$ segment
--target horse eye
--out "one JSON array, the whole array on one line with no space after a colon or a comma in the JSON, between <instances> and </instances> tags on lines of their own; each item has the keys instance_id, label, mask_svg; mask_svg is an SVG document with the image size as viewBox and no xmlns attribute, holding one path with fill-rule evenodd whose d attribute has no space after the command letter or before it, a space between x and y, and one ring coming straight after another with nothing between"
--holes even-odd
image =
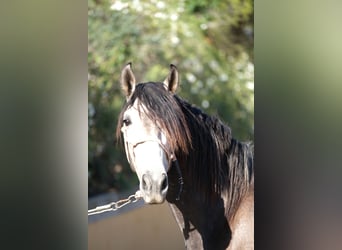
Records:
<instances>
[{"instance_id":1,"label":"horse eye","mask_svg":"<svg viewBox=\"0 0 342 250\"><path fill-rule=\"evenodd\" d=\"M125 126L129 126L131 123L130 119L125 119L124 118L123 123Z\"/></svg>"}]
</instances>

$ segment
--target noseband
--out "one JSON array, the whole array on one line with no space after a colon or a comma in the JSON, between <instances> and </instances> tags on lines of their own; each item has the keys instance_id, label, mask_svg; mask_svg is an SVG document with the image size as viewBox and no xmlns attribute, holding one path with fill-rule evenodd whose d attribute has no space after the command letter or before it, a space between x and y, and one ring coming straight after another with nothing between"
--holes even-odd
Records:
<instances>
[{"instance_id":1,"label":"noseband","mask_svg":"<svg viewBox=\"0 0 342 250\"><path fill-rule=\"evenodd\" d=\"M183 183L183 179L178 161L174 153L167 147L163 144L159 138L157 139L151 139L141 140L136 142L132 142L129 140L127 140L127 131L128 130L124 129L122 131L124 135L125 147L126 156L131 168L135 173L136 171L134 156L134 148L141 144L148 142L156 142L162 148L166 155L168 159L169 166L175 165L178 176L179 191L176 200L179 200L182 192L184 181Z\"/></svg>"}]
</instances>

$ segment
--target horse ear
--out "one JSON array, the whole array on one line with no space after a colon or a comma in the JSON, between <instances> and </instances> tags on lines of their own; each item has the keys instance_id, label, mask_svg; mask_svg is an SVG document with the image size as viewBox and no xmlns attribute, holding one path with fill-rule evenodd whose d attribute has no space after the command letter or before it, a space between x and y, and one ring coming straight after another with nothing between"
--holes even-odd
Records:
<instances>
[{"instance_id":1,"label":"horse ear","mask_svg":"<svg viewBox=\"0 0 342 250\"><path fill-rule=\"evenodd\" d=\"M168 77L164 80L164 84L165 88L173 93L175 93L179 85L179 78L177 68L175 65L171 64L170 65L170 71Z\"/></svg>"},{"instance_id":2,"label":"horse ear","mask_svg":"<svg viewBox=\"0 0 342 250\"><path fill-rule=\"evenodd\" d=\"M131 96L134 91L136 83L136 81L133 72L131 68L132 64L130 61L123 69L121 73L121 77L120 80L121 87L127 99Z\"/></svg>"}]
</instances>

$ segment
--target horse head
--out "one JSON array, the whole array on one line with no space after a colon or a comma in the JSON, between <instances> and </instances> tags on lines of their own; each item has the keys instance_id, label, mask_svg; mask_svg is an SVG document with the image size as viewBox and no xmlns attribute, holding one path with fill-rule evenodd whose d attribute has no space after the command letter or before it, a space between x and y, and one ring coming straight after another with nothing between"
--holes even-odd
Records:
<instances>
[{"instance_id":1,"label":"horse head","mask_svg":"<svg viewBox=\"0 0 342 250\"><path fill-rule=\"evenodd\" d=\"M126 104L121 113L118 127L123 135L126 155L131 167L137 174L140 183L139 186L142 196L146 203L164 203L168 189L168 178L167 173L172 163L175 159L174 149L176 148L170 142L170 133L157 118L154 118L155 112L152 111L160 108L164 104L156 102L153 109L148 106L151 102L144 102L137 92L141 89L142 85L147 85L147 83L137 84L131 66L131 62L124 67L121 73L121 77L120 81L123 92L126 98ZM174 93L178 86L178 73L175 66L171 65L169 74L163 83L149 83L158 86L160 92L162 87L165 95ZM155 94L148 93L151 98ZM157 98L161 97L159 93Z\"/></svg>"}]
</instances>

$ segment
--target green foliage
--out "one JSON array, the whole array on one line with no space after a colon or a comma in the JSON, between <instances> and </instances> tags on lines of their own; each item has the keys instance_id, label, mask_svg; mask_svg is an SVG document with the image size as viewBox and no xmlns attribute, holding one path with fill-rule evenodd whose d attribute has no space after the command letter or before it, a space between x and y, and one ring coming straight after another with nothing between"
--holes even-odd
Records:
<instances>
[{"instance_id":1,"label":"green foliage","mask_svg":"<svg viewBox=\"0 0 342 250\"><path fill-rule=\"evenodd\" d=\"M254 76L253 53L253 1L249 0L212 1L208 0L194 1L162 1L150 0L120 1L88 0L88 61L89 75L88 79L89 117L88 150L89 170L89 195L107 191L111 189L122 190L138 183L127 163L122 145L116 142L114 137L118 115L124 101L119 84L119 78L122 67L128 62L132 62L137 81L161 81L167 76L169 63L177 65L181 78L181 87L179 95L198 106L209 114L220 116L232 128L234 137L241 140L252 140L254 131Z\"/></svg>"}]
</instances>

